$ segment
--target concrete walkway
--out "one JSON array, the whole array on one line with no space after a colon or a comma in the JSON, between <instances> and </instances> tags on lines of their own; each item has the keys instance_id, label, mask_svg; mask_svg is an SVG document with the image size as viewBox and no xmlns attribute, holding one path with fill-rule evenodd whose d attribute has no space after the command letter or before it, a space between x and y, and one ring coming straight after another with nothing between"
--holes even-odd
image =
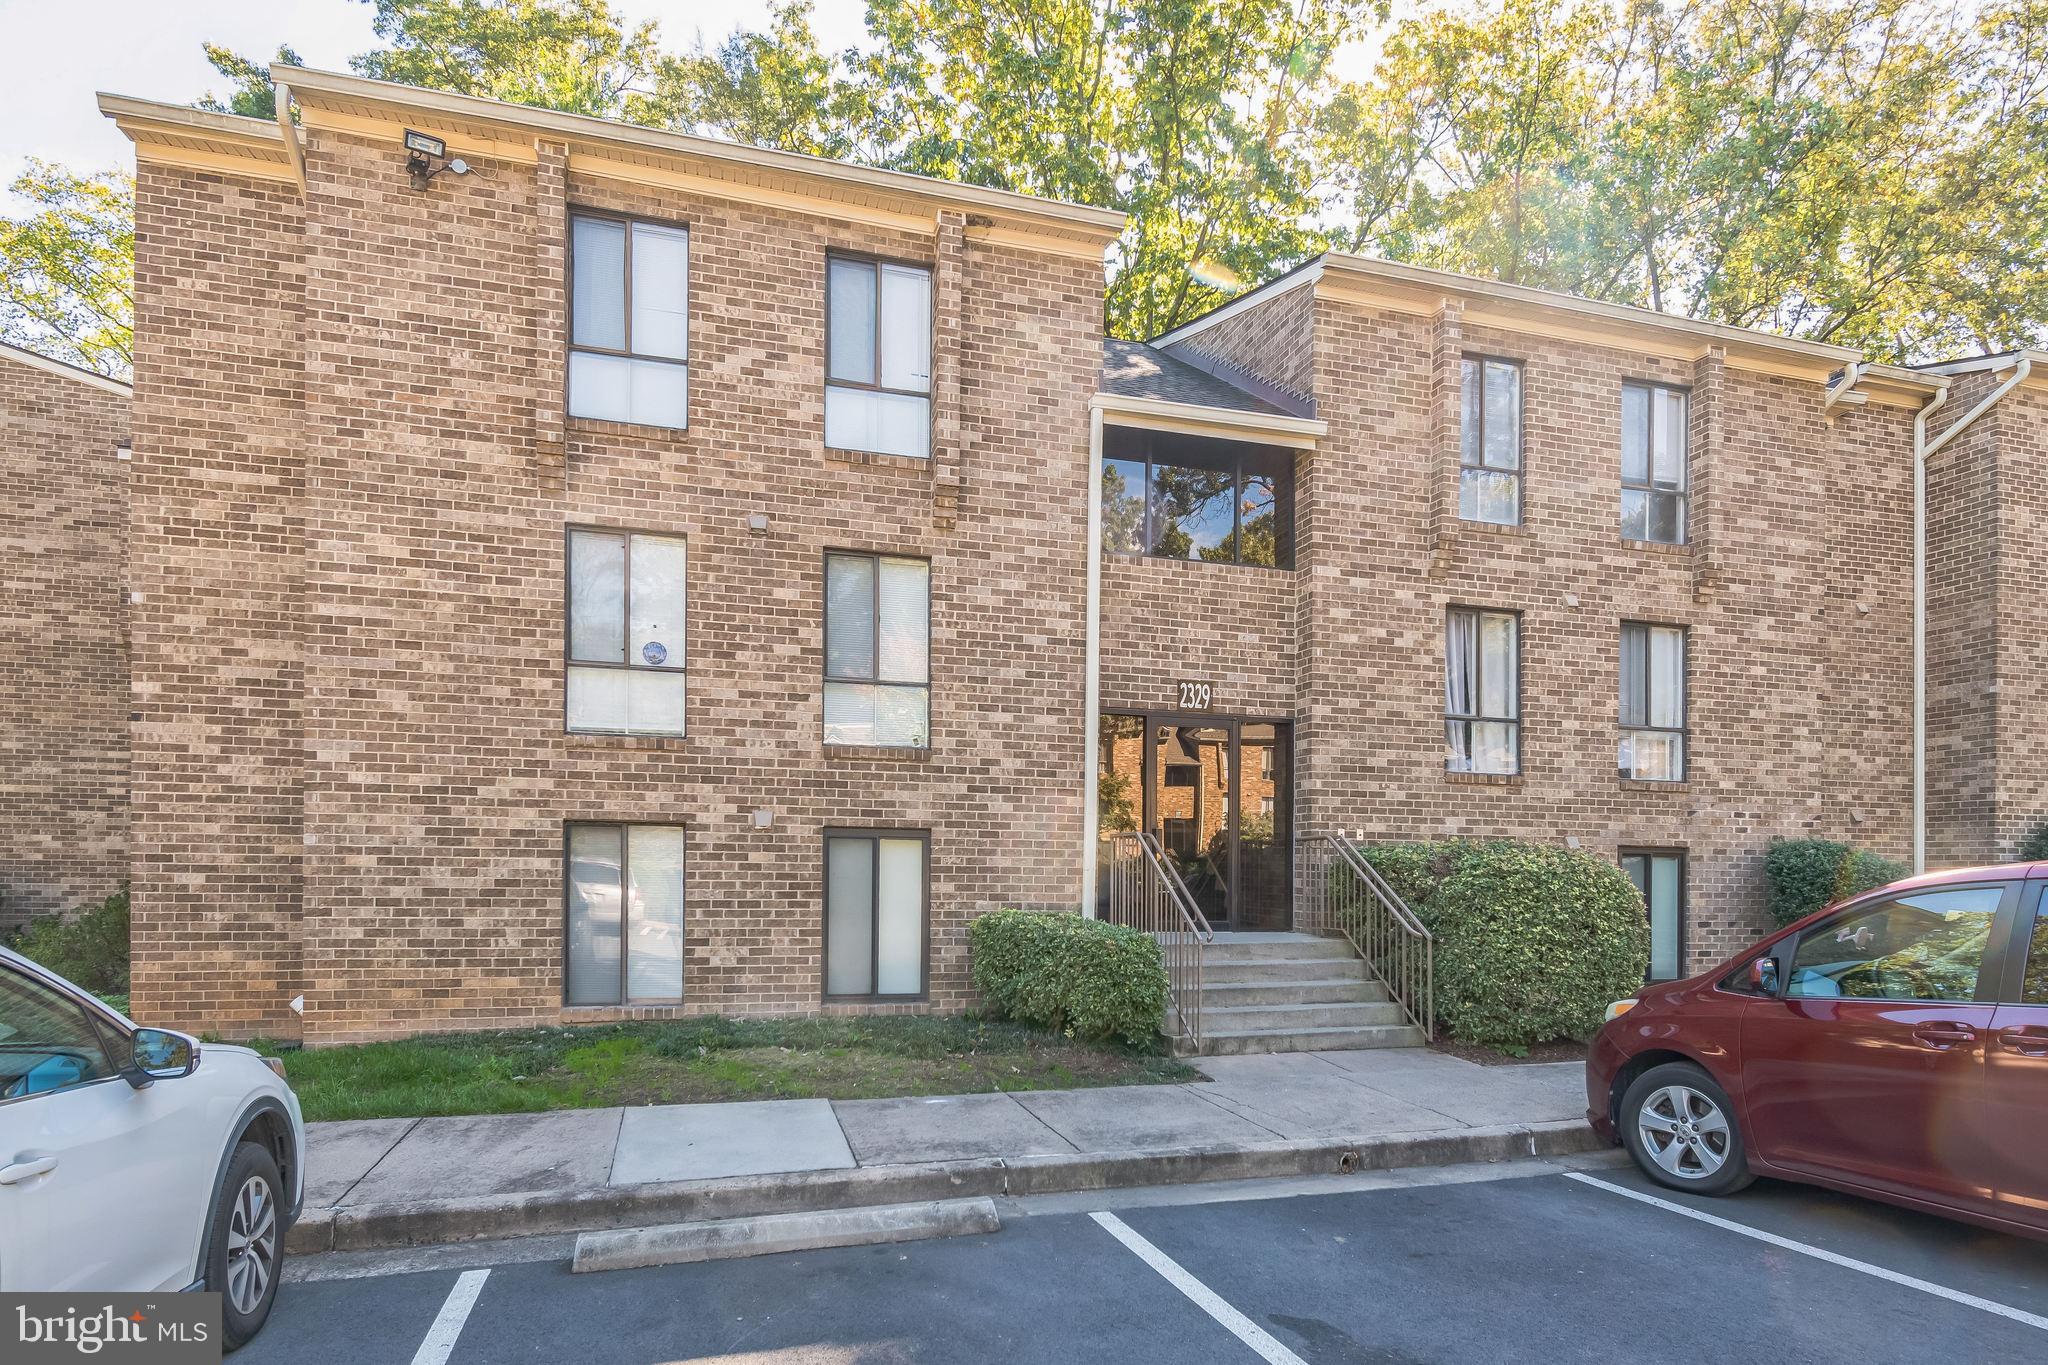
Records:
<instances>
[{"instance_id":1,"label":"concrete walkway","mask_svg":"<svg viewBox=\"0 0 2048 1365\"><path fill-rule=\"evenodd\" d=\"M1537 1130L1549 1141L1585 1143L1585 1068L1576 1062L1486 1067L1418 1048L1198 1059L1205 1083L904 1099L803 1099L405 1119L369 1119L308 1126L306 1232L349 1219L391 1225L391 1209L437 1205L475 1208L513 1200L526 1209L557 1203L604 1210L607 1191L739 1182L758 1190L780 1177L798 1186L824 1173L938 1172L997 1163L1010 1169L1063 1169L1084 1183L1142 1183L1141 1159L1149 1156L1308 1152L1425 1140L1460 1161L1494 1149L1470 1138ZM1092 1156L1125 1162L1130 1178L1078 1170ZM407 1240L445 1240L452 1234L442 1223L430 1238L415 1232ZM1344 1164L1404 1164L1392 1157ZM1164 1179L1230 1179L1194 1173Z\"/></svg>"}]
</instances>

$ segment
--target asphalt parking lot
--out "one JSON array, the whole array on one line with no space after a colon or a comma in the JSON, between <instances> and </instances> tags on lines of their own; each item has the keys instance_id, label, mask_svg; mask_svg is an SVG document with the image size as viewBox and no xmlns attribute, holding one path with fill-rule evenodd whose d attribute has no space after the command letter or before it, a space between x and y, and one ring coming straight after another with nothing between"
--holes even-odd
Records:
<instances>
[{"instance_id":1,"label":"asphalt parking lot","mask_svg":"<svg viewBox=\"0 0 2048 1365\"><path fill-rule=\"evenodd\" d=\"M733 1365L865 1365L869 1362L1249 1362L1368 1363L1768 1359L1774 1362L2021 1361L2048 1359L2048 1246L1830 1194L1767 1181L1724 1201L1668 1196L1623 1166L1570 1172L1535 1162L1520 1168L1435 1173L1420 1184L1309 1182L1301 1196L1207 1188L1055 1199L1005 1208L1005 1228L990 1236L572 1276L556 1243L508 1244L502 1259L475 1248L431 1269L382 1272L377 1261L302 1263L296 1274L348 1276L287 1283L268 1327L236 1361L448 1365L573 1361L601 1365L712 1361Z\"/></svg>"}]
</instances>

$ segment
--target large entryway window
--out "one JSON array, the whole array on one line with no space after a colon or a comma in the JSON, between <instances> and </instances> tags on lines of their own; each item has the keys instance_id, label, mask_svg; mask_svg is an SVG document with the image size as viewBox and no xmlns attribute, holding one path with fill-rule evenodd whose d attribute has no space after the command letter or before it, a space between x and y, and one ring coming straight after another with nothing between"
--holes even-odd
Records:
<instances>
[{"instance_id":1,"label":"large entryway window","mask_svg":"<svg viewBox=\"0 0 2048 1365\"><path fill-rule=\"evenodd\" d=\"M1154 834L1200 910L1216 928L1281 930L1291 926L1292 726L1286 720L1158 714L1108 714L1101 718L1098 779L1099 825L1103 838L1141 829Z\"/></svg>"}]
</instances>

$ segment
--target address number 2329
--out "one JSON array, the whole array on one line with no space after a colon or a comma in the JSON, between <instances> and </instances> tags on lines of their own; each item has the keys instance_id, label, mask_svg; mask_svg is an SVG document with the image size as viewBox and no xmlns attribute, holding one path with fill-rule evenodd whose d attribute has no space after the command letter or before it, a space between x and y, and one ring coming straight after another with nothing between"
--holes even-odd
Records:
<instances>
[{"instance_id":1,"label":"address number 2329","mask_svg":"<svg viewBox=\"0 0 2048 1365\"><path fill-rule=\"evenodd\" d=\"M1194 681L1182 680L1177 683L1178 695L1178 708L1185 711L1206 711L1212 708L1214 700L1213 684L1207 681Z\"/></svg>"}]
</instances>

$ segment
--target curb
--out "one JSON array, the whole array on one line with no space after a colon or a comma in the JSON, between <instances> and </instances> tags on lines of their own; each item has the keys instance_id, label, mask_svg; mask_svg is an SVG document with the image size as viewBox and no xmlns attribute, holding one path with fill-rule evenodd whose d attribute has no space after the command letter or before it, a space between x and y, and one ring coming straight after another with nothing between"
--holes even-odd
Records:
<instances>
[{"instance_id":1,"label":"curb","mask_svg":"<svg viewBox=\"0 0 2048 1365\"><path fill-rule=\"evenodd\" d=\"M579 1233L570 1267L573 1274L759 1256L784 1252L882 1244L990 1233L1000 1230L1001 1221L992 1199L984 1198L790 1213L639 1228Z\"/></svg>"},{"instance_id":2,"label":"curb","mask_svg":"<svg viewBox=\"0 0 2048 1365\"><path fill-rule=\"evenodd\" d=\"M1174 1184L1491 1162L1593 1152L1606 1145L1582 1120L1346 1138L1337 1137L884 1166L479 1197L307 1209L287 1235L287 1250L295 1255L629 1228L808 1211Z\"/></svg>"}]
</instances>

